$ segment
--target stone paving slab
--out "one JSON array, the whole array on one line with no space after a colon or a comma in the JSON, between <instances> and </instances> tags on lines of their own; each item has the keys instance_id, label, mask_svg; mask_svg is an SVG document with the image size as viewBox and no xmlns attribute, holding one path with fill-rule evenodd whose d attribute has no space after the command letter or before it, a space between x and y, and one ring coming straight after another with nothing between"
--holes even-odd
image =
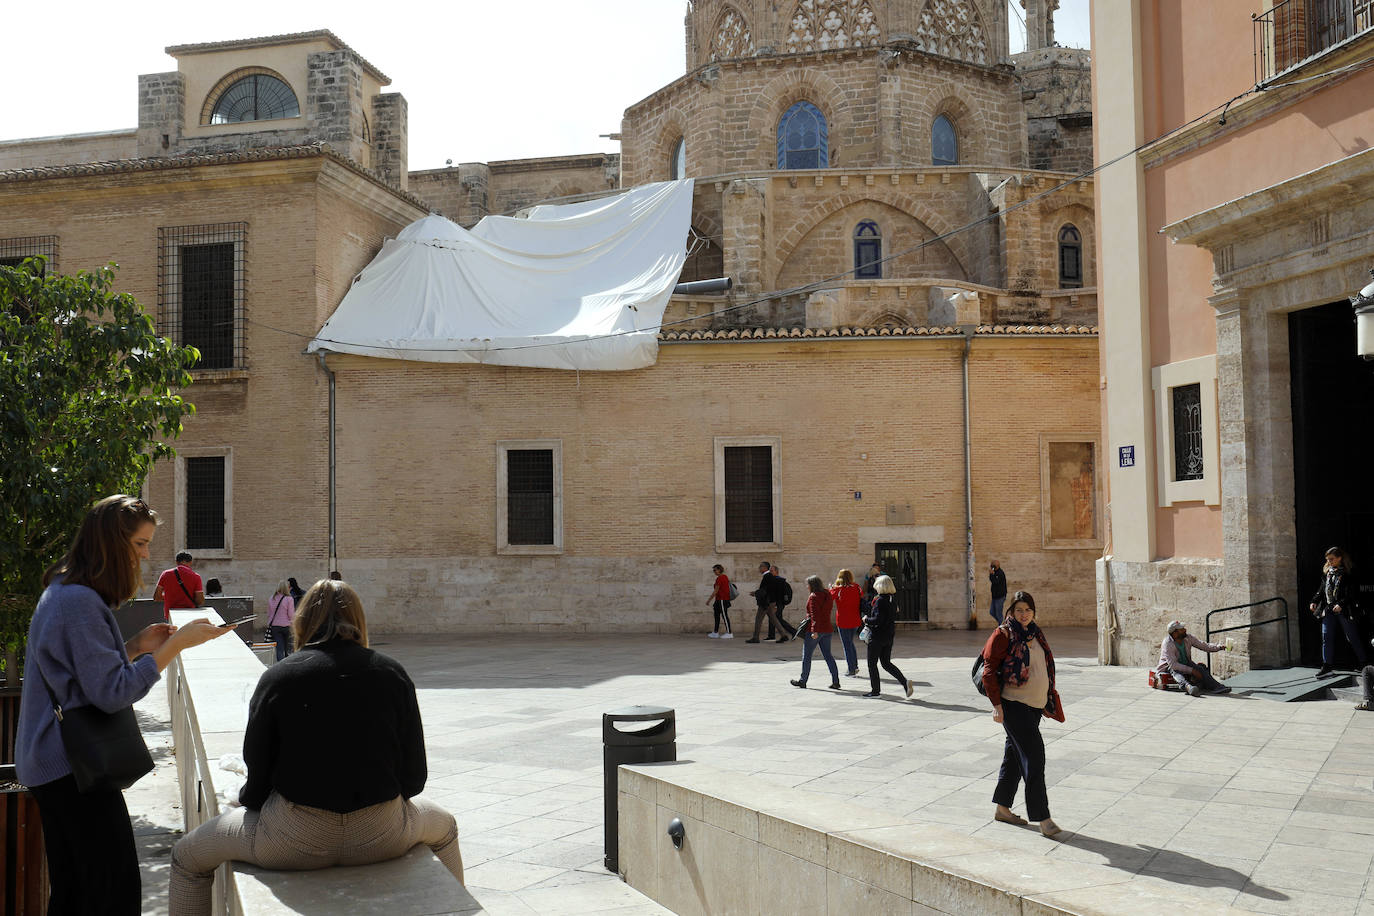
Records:
<instances>
[{"instance_id":1,"label":"stone paving slab","mask_svg":"<svg viewBox=\"0 0 1374 916\"><path fill-rule=\"evenodd\" d=\"M861 699L867 680L842 678L843 691L829 691L824 663L814 666L810 690L788 685L799 672L799 648L695 636L491 637L375 637L375 646L404 663L418 687L430 756L428 795L457 812L473 895L491 912L664 912L601 869L601 713L635 703L676 709L679 757L860 803L1036 855L1120 870L1119 913L1134 913L1151 895L1130 890L1135 875L1175 884L1186 897L1259 912L1374 915L1374 791L1374 717L1337 702L1271 703L1240 695L1195 698L1147 689L1144 669L1098 667L1093 630L1050 630L1068 722L1045 722L1051 808L1065 835L1049 841L1035 831L992 822L990 797L1002 755L1003 734L968 681L969 665L988 632L936 631L900 635L894 661L919 687L908 701L887 677L881 700Z\"/></svg>"}]
</instances>

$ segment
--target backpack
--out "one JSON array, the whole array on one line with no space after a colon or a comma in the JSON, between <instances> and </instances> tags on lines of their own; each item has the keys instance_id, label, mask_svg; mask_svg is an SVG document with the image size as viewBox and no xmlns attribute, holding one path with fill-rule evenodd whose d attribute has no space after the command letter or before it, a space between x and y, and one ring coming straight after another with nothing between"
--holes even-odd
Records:
<instances>
[{"instance_id":1,"label":"backpack","mask_svg":"<svg viewBox=\"0 0 1374 916\"><path fill-rule=\"evenodd\" d=\"M729 600L733 601L737 599L739 595L739 590L734 581L730 581L728 590Z\"/></svg>"},{"instance_id":2,"label":"backpack","mask_svg":"<svg viewBox=\"0 0 1374 916\"><path fill-rule=\"evenodd\" d=\"M785 606L791 603L793 599L793 593L792 588L786 579L777 576L780 587L781 606Z\"/></svg>"}]
</instances>

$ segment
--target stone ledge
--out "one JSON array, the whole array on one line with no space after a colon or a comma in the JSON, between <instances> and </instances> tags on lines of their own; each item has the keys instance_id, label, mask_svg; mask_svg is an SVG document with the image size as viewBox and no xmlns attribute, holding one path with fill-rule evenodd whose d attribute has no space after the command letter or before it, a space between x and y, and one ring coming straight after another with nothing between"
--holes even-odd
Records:
<instances>
[{"instance_id":1,"label":"stone ledge","mask_svg":"<svg viewBox=\"0 0 1374 916\"><path fill-rule=\"evenodd\" d=\"M1086 916L1164 911L1242 914L1248 911L1188 897L1173 884L1118 869L1031 854L936 826L911 822L892 814L687 761L619 768L620 862L625 882L676 913L742 913L765 914L885 912ZM665 831L673 817L680 818L686 830L681 850L675 850Z\"/></svg>"}]
</instances>

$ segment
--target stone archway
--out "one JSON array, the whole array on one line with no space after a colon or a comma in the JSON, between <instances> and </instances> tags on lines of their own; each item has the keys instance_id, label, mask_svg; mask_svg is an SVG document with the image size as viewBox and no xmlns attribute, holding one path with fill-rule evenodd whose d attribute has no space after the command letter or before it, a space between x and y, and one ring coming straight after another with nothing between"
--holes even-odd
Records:
<instances>
[{"instance_id":1,"label":"stone archway","mask_svg":"<svg viewBox=\"0 0 1374 916\"><path fill-rule=\"evenodd\" d=\"M774 78L760 91L749 116L749 132L757 139L754 157L757 168L771 170L776 166L776 132L779 120L791 105L800 101L807 101L816 106L827 120L832 141L829 153L832 165L839 164L836 160L837 149L832 138L853 134L853 124L844 92L835 80L823 72L806 69L802 64L794 64L792 69Z\"/></svg>"}]
</instances>

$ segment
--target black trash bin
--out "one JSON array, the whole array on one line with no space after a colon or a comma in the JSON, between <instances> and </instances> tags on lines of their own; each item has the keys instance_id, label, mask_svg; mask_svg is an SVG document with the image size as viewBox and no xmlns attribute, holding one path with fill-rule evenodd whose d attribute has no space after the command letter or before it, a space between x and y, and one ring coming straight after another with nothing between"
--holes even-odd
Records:
<instances>
[{"instance_id":1,"label":"black trash bin","mask_svg":"<svg viewBox=\"0 0 1374 916\"><path fill-rule=\"evenodd\" d=\"M654 706L633 706L603 714L605 851L605 868L612 872L618 872L618 765L676 761L675 709ZM617 723L648 723L628 730L617 727Z\"/></svg>"}]
</instances>

